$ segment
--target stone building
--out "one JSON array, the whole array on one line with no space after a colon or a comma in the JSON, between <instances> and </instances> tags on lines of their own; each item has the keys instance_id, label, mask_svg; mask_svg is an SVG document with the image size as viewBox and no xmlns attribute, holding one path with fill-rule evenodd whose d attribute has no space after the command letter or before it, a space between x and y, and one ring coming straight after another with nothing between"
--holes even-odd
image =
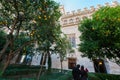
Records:
<instances>
[{"instance_id":1,"label":"stone building","mask_svg":"<svg viewBox=\"0 0 120 80\"><path fill-rule=\"evenodd\" d=\"M116 74L120 74L120 66L119 66L115 63L114 63L107 59L96 59L93 61L89 59L86 57L81 57L81 55L82 53L78 51L78 45L80 42L79 38L80 34L80 32L78 30L78 25L80 22L81 21L85 18L91 18L91 15L101 7L102 7L101 5L97 5L97 6L95 9L94 6L92 6L88 9L89 8L84 8L84 10L82 10L78 9L77 11L67 12L65 12L64 6L60 6L60 8L62 15L60 19L60 24L62 25L61 29L63 33L67 35L68 38L71 43L72 48L76 51L75 52L70 54L67 54L67 55L62 64L63 64L63 69L72 69L73 66L77 64L84 65L86 69L87 67L89 71L90 72L98 72L105 73ZM60 69L61 68L59 55L55 54L51 55L52 57L52 68L56 68ZM42 58L41 55L39 55L35 54L37 55L33 56L32 60L31 65L40 65L41 63ZM116 1L115 1L110 4L109 3L105 3L105 6L109 6L113 7L120 4ZM48 64L44 63L45 66L48 66L46 65ZM7 29L6 32L8 32ZM1 8L1 3L0 6ZM22 63L22 58L21 61ZM16 62L11 62L14 63ZM37 53L36 51L35 53ZM15 61L14 59L13 61Z\"/></svg>"},{"instance_id":2,"label":"stone building","mask_svg":"<svg viewBox=\"0 0 120 80\"><path fill-rule=\"evenodd\" d=\"M69 12L65 12L64 6L60 6L60 8L62 15L60 19L60 22L62 26L62 28L61 28L63 33L66 34L71 43L72 46L75 51L74 53L68 54L63 63L63 68L66 69L71 69L74 65L78 64L83 65L91 72L96 72L107 73L116 74L120 74L120 66L119 66L116 64L112 62L107 59L101 60L103 59L96 59L93 61L92 61L87 58L80 57L82 53L78 51L78 45L80 42L79 38L80 34L80 32L78 30L78 26L79 22L85 18L91 18L91 15L101 7L102 7L101 5L97 5L97 6L95 9L94 6L91 6L90 9L85 8L82 10L78 9L80 10ZM52 65L53 68L60 68L60 63L59 56L57 55L52 55L53 64ZM110 4L109 3L105 3L105 6L109 6L113 7L117 5L118 5L120 4L116 1L115 1Z\"/></svg>"}]
</instances>

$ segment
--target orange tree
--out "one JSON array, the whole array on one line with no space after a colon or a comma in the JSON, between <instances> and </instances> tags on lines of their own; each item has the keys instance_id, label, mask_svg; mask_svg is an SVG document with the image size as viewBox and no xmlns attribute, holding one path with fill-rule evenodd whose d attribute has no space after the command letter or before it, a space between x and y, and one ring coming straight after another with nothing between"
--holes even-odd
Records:
<instances>
[{"instance_id":1,"label":"orange tree","mask_svg":"<svg viewBox=\"0 0 120 80\"><path fill-rule=\"evenodd\" d=\"M57 22L60 16L60 12L58 8L59 8L59 4L58 4L52 0L0 0L0 28L3 29L7 30L7 33L6 42L0 52L0 60L4 54L5 54L7 49L10 48L9 52L8 53L8 58L3 68L2 74L3 73L9 64L12 58L13 60L14 56L19 54L20 52L24 47L37 42L39 46L39 50L42 52L46 53L48 56L48 64L49 64L48 68L51 68L51 62L50 51L52 51L50 48L55 41L58 40L58 35L59 37L61 33L60 28L60 26L58 22ZM24 32L29 39L28 41L24 42L21 46L15 47L15 40L17 40L22 31L23 32Z\"/></svg>"},{"instance_id":2,"label":"orange tree","mask_svg":"<svg viewBox=\"0 0 120 80\"><path fill-rule=\"evenodd\" d=\"M25 0L0 0L0 17L1 15L0 20L0 28L6 30L7 34L6 38L6 42L0 52L0 60L3 57L8 49L9 47L9 52L7 52L8 54L7 60L5 64L4 65L2 73L3 73L9 64L12 58L13 60L14 56L20 53L20 49L21 50L26 46L32 43L33 42L35 42L35 39L32 39L24 43L22 43L24 44L16 48L15 45L15 40L17 40L21 31L27 34L30 34L32 31L32 27L33 27L31 22L35 17L34 18L35 13L34 15L35 7L34 8L35 4L35 1Z\"/></svg>"},{"instance_id":3,"label":"orange tree","mask_svg":"<svg viewBox=\"0 0 120 80\"><path fill-rule=\"evenodd\" d=\"M100 9L93 14L91 19L84 19L79 26L79 31L81 32L81 36L80 37L81 43L79 45L79 51L83 52L83 56L87 56L87 57L92 59L97 58L106 58L106 57L111 60L117 62L119 65L120 63L120 11L119 13L120 9L120 6L115 6L117 7L104 7Z\"/></svg>"},{"instance_id":4,"label":"orange tree","mask_svg":"<svg viewBox=\"0 0 120 80\"><path fill-rule=\"evenodd\" d=\"M52 0L40 0L39 4L38 4L39 6L38 11L36 13L38 14L35 19L36 23L37 22L36 26L37 30L35 30L35 34L32 36L36 36L37 40L38 40L38 44L39 44L38 48L42 54L44 57L44 55L47 56L48 60L47 63L48 61L48 71L52 70L51 69L51 63L52 65L51 58L51 54L54 50L55 49L50 47L55 43L56 43L57 40L59 40L61 32L59 22L58 23L59 18L61 15L59 9L59 4ZM42 64L45 60L43 57L43 61Z\"/></svg>"},{"instance_id":5,"label":"orange tree","mask_svg":"<svg viewBox=\"0 0 120 80\"><path fill-rule=\"evenodd\" d=\"M55 52L54 53L58 54L60 59L61 67L61 73L63 71L63 67L62 63L65 59L67 54L69 53L69 54L73 52L74 51L71 46L69 40L68 42L67 36L63 34L64 35L60 38L58 38L58 41L57 39L56 44L54 48L55 48Z\"/></svg>"}]
</instances>

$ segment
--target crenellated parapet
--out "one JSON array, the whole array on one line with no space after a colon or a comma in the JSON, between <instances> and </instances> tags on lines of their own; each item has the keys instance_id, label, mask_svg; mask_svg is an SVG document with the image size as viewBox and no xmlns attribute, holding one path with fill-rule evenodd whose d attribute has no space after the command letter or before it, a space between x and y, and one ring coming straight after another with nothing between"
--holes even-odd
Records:
<instances>
[{"instance_id":1,"label":"crenellated parapet","mask_svg":"<svg viewBox=\"0 0 120 80\"><path fill-rule=\"evenodd\" d=\"M71 15L80 14L86 14L91 13L95 11L104 6L109 6L113 7L119 5L120 3L116 1L113 1L111 4L107 2L107 3L104 4L106 5L102 5L98 4L95 8L94 6L90 6L90 8L85 7L83 10L79 9L76 11L74 10L70 12L65 12L63 13L63 17ZM63 7L62 6L62 8L63 8Z\"/></svg>"},{"instance_id":2,"label":"crenellated parapet","mask_svg":"<svg viewBox=\"0 0 120 80\"><path fill-rule=\"evenodd\" d=\"M96 7L92 6L91 5L88 9L87 7L83 8L83 10L79 9L75 11L76 10L74 10L70 12L65 12L63 5L62 7L62 11L61 22L63 27L68 26L74 25L78 25L80 21L81 20L82 20L87 17L87 18L91 18L91 15L96 11L102 7L107 6L114 7L118 5L120 5L120 3L116 1L113 1L111 4L109 3L108 2L103 5L98 4Z\"/></svg>"}]
</instances>

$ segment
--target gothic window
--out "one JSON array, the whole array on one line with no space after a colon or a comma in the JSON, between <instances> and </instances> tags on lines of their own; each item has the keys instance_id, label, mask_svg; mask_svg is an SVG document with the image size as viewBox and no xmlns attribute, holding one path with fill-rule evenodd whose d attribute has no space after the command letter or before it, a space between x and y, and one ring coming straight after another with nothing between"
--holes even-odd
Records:
<instances>
[{"instance_id":1,"label":"gothic window","mask_svg":"<svg viewBox=\"0 0 120 80\"><path fill-rule=\"evenodd\" d=\"M77 16L76 21L77 22L79 22L79 18Z\"/></svg>"},{"instance_id":2,"label":"gothic window","mask_svg":"<svg viewBox=\"0 0 120 80\"><path fill-rule=\"evenodd\" d=\"M73 19L71 19L70 18L69 23L73 23Z\"/></svg>"},{"instance_id":3,"label":"gothic window","mask_svg":"<svg viewBox=\"0 0 120 80\"><path fill-rule=\"evenodd\" d=\"M67 20L64 20L64 24L67 24Z\"/></svg>"},{"instance_id":4,"label":"gothic window","mask_svg":"<svg viewBox=\"0 0 120 80\"><path fill-rule=\"evenodd\" d=\"M72 47L76 47L76 45L75 34L68 34L67 36Z\"/></svg>"}]
</instances>

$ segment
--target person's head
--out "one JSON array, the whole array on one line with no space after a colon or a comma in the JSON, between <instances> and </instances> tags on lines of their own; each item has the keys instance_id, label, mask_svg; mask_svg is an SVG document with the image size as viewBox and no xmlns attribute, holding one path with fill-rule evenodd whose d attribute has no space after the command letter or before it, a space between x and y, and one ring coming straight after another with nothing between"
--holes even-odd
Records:
<instances>
[{"instance_id":1,"label":"person's head","mask_svg":"<svg viewBox=\"0 0 120 80\"><path fill-rule=\"evenodd\" d=\"M78 64L75 66L78 68L80 68L80 65Z\"/></svg>"},{"instance_id":2,"label":"person's head","mask_svg":"<svg viewBox=\"0 0 120 80\"><path fill-rule=\"evenodd\" d=\"M84 70L84 66L82 64L81 69L82 70Z\"/></svg>"}]
</instances>

